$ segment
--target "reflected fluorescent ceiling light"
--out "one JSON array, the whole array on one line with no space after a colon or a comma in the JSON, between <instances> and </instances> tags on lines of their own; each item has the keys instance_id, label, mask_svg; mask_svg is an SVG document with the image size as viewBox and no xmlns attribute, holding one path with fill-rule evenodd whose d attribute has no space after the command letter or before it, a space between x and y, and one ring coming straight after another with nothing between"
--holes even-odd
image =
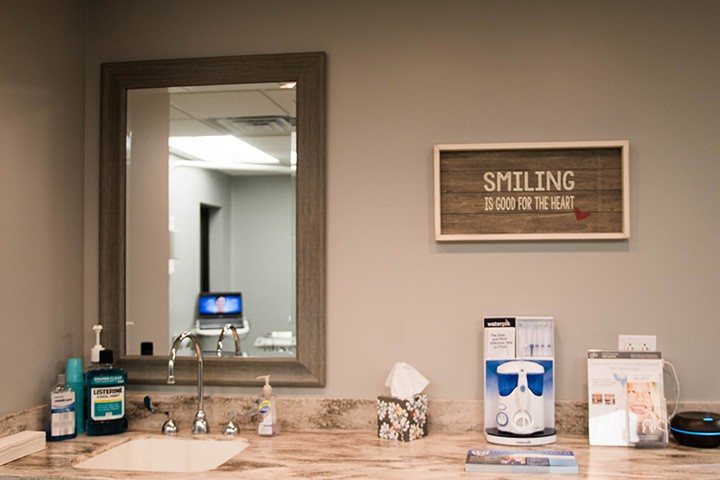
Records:
<instances>
[{"instance_id":1,"label":"reflected fluorescent ceiling light","mask_svg":"<svg viewBox=\"0 0 720 480\"><path fill-rule=\"evenodd\" d=\"M292 89L296 87L297 83L298 82L284 82L286 83L282 83L280 86L281 89Z\"/></svg>"},{"instance_id":2,"label":"reflected fluorescent ceiling light","mask_svg":"<svg viewBox=\"0 0 720 480\"><path fill-rule=\"evenodd\" d=\"M291 166L295 167L297 164L297 132L293 131L290 136L291 142L291 153L290 162Z\"/></svg>"},{"instance_id":3,"label":"reflected fluorescent ceiling light","mask_svg":"<svg viewBox=\"0 0 720 480\"><path fill-rule=\"evenodd\" d=\"M217 162L263 164L277 164L281 162L276 158L243 141L232 135L216 135L212 136L185 136L169 137L169 147L180 155L191 158L211 162Z\"/></svg>"}]
</instances>

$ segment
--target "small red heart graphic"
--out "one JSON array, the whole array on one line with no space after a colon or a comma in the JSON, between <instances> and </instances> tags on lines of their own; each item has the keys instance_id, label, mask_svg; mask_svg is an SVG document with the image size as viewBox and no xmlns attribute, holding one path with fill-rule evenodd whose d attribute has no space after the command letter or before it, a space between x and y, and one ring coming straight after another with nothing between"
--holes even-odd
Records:
<instances>
[{"instance_id":1,"label":"small red heart graphic","mask_svg":"<svg viewBox=\"0 0 720 480\"><path fill-rule=\"evenodd\" d=\"M574 209L575 216L577 221L583 220L589 217L592 214L589 212L585 212L576 207Z\"/></svg>"}]
</instances>

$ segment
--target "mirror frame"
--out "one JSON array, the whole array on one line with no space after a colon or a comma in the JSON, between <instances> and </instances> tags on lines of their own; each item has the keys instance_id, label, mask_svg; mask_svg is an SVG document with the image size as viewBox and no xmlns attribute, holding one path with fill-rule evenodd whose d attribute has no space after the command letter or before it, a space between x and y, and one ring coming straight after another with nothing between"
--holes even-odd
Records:
<instances>
[{"instance_id":1,"label":"mirror frame","mask_svg":"<svg viewBox=\"0 0 720 480\"><path fill-rule=\"evenodd\" d=\"M257 376L269 374L276 386L321 387L325 385L325 356L326 162L326 56L323 52L233 56L102 63L101 70L99 256L99 318L104 330L103 343L116 352L116 365L127 370L130 383L143 384L166 384L167 356L125 356L125 327L126 123L127 91L131 89L230 84L297 81L297 148L299 163L296 180L296 324L297 346L295 358L234 357L204 358L204 382L208 385L258 385ZM176 361L177 384L196 384L196 358L188 357Z\"/></svg>"}]
</instances>

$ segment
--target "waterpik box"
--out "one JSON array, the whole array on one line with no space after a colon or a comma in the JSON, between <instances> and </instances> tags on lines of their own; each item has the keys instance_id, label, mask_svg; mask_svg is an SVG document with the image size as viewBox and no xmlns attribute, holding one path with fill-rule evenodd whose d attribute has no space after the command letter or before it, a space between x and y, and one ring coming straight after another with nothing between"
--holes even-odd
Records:
<instances>
[{"instance_id":1,"label":"waterpik box","mask_svg":"<svg viewBox=\"0 0 720 480\"><path fill-rule=\"evenodd\" d=\"M488 442L506 445L541 445L556 442L554 402L554 322L552 317L529 317L489 317L484 319L484 420L485 436Z\"/></svg>"}]
</instances>

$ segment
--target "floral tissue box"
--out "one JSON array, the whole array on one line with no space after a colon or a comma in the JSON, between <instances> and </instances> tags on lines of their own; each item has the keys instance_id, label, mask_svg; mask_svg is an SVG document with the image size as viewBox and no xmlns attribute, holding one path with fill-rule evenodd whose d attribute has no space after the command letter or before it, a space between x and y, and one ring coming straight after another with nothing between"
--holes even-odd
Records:
<instances>
[{"instance_id":1,"label":"floral tissue box","mask_svg":"<svg viewBox=\"0 0 720 480\"><path fill-rule=\"evenodd\" d=\"M378 438L397 440L406 442L418 439L427 435L427 414L428 400L427 393L415 395L412 399L402 399L390 396L378 396L377 401L378 425Z\"/></svg>"}]
</instances>

